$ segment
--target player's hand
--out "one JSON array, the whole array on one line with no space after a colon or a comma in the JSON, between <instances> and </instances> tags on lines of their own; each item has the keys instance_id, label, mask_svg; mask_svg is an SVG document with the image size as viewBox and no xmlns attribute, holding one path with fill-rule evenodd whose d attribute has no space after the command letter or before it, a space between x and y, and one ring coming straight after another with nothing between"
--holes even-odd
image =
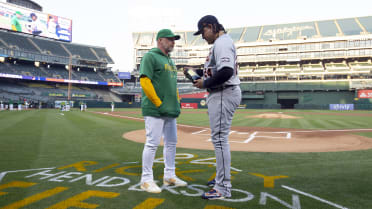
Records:
<instances>
[{"instance_id":1,"label":"player's hand","mask_svg":"<svg viewBox=\"0 0 372 209\"><path fill-rule=\"evenodd\" d=\"M203 88L203 79L199 79L197 80L196 80L194 84L193 85L193 86L198 88L201 89Z\"/></svg>"},{"instance_id":2,"label":"player's hand","mask_svg":"<svg viewBox=\"0 0 372 209\"><path fill-rule=\"evenodd\" d=\"M187 72L188 68L183 68L183 72L185 76L186 74L186 70Z\"/></svg>"}]
</instances>

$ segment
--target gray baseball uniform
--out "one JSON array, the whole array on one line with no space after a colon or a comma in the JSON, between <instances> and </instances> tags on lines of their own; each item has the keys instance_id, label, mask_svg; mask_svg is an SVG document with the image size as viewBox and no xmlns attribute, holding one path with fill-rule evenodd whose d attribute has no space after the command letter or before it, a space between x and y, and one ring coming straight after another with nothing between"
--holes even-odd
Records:
<instances>
[{"instance_id":1,"label":"gray baseball uniform","mask_svg":"<svg viewBox=\"0 0 372 209\"><path fill-rule=\"evenodd\" d=\"M231 161L230 147L228 138L234 113L241 101L241 91L239 86L240 82L238 75L236 61L236 50L232 39L226 34L222 34L216 41L211 49L204 66L204 75L203 79L207 79L215 73L225 67L233 68L234 72L230 79L221 85L211 87L209 90L210 93L207 99L209 120L210 120L211 136L215 150L216 160L216 182L214 189L218 190L224 197L231 197L231 177L230 173Z\"/></svg>"}]
</instances>

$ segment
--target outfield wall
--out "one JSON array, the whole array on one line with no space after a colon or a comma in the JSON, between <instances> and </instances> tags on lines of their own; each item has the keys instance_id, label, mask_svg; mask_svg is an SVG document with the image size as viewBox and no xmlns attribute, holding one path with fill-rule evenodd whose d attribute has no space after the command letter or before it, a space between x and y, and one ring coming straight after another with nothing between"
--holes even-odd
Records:
<instances>
[{"instance_id":1,"label":"outfield wall","mask_svg":"<svg viewBox=\"0 0 372 209\"><path fill-rule=\"evenodd\" d=\"M372 99L362 99L358 98L357 90L350 88L348 81L342 81L328 82L321 81L317 82L302 82L280 83L241 83L242 95L242 104L246 106L246 108L252 108L277 109L284 108L307 109L329 109L329 104L353 104L355 109L372 109Z\"/></svg>"}]
</instances>

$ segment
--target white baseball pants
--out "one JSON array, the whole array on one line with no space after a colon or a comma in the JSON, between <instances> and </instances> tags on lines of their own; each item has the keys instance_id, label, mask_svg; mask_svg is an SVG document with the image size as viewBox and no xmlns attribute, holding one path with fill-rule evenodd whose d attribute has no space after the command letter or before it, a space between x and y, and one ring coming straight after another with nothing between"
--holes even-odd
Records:
<instances>
[{"instance_id":1,"label":"white baseball pants","mask_svg":"<svg viewBox=\"0 0 372 209\"><path fill-rule=\"evenodd\" d=\"M164 169L164 178L175 178L175 161L177 138L177 127L176 118L161 117L157 117L145 116L146 141L142 156L142 170L141 183L150 181L154 180L152 168L157 148L163 135L164 145L163 152L165 168Z\"/></svg>"}]
</instances>

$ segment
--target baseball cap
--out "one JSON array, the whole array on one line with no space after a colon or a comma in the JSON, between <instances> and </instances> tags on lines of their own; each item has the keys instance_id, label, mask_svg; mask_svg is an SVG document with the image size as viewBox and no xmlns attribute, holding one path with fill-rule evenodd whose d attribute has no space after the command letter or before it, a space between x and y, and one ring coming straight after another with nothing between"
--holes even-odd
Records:
<instances>
[{"instance_id":1,"label":"baseball cap","mask_svg":"<svg viewBox=\"0 0 372 209\"><path fill-rule=\"evenodd\" d=\"M22 15L23 15L20 11L16 11L15 14Z\"/></svg>"},{"instance_id":2,"label":"baseball cap","mask_svg":"<svg viewBox=\"0 0 372 209\"><path fill-rule=\"evenodd\" d=\"M174 37L176 39L174 40L179 40L180 38L180 36L179 35L175 35L170 29L164 29L160 30L157 34L156 40L158 40L160 38L170 38Z\"/></svg>"},{"instance_id":3,"label":"baseball cap","mask_svg":"<svg viewBox=\"0 0 372 209\"><path fill-rule=\"evenodd\" d=\"M203 17L199 20L198 25L198 31L193 34L194 36L202 34L203 30L203 28L209 24L215 24L220 25L220 24L215 16L211 15L207 15Z\"/></svg>"}]
</instances>

